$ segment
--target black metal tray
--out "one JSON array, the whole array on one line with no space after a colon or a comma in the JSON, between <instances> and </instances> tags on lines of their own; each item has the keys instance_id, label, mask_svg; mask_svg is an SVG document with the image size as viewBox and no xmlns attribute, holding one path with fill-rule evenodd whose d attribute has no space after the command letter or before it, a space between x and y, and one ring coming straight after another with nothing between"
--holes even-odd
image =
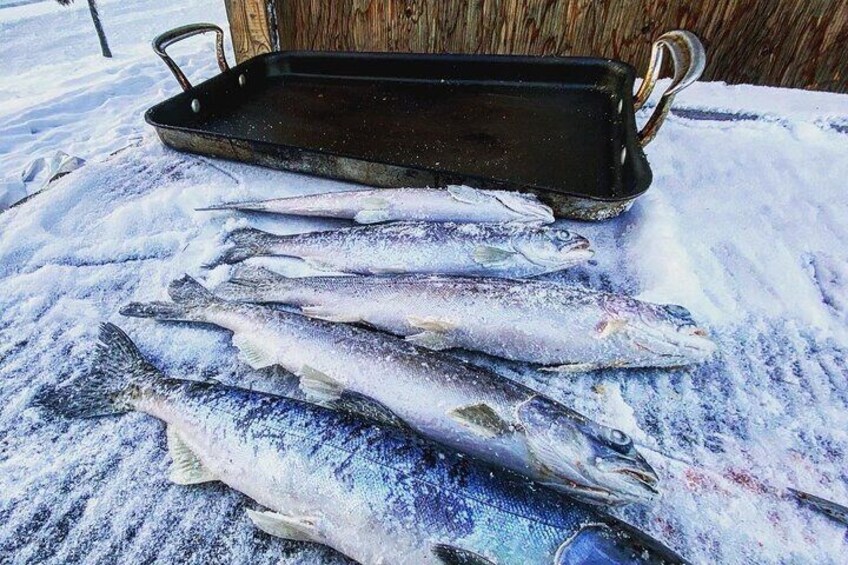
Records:
<instances>
[{"instance_id":1,"label":"black metal tray","mask_svg":"<svg viewBox=\"0 0 848 565\"><path fill-rule=\"evenodd\" d=\"M623 211L651 184L651 171L642 147L653 138L675 94L700 76L704 62L703 47L694 35L681 31L667 33L655 42L650 70L634 100L634 68L624 63L607 59L498 56L315 52L283 52L260 55L230 69L224 58L222 29L210 24L196 24L169 31L154 40L154 47L183 86L184 92L151 108L145 115L164 143L176 149L382 187L463 185L534 192L561 216L583 219L605 219ZM218 60L222 73L194 87L164 51L173 42L206 31L216 32ZM675 78L644 128L638 132L633 111L647 100L662 67L663 47L672 54Z\"/></svg>"}]
</instances>

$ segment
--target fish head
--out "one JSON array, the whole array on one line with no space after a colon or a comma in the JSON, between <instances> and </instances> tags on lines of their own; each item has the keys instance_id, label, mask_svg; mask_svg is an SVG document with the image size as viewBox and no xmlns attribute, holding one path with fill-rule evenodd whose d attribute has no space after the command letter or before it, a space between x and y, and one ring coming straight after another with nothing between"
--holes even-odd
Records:
<instances>
[{"instance_id":1,"label":"fish head","mask_svg":"<svg viewBox=\"0 0 848 565\"><path fill-rule=\"evenodd\" d=\"M608 339L615 335L619 336L619 342L636 349L637 356L643 359L648 358L655 366L680 366L703 361L715 352L716 346L705 331L694 321L690 312L682 306L653 304L618 296L610 296L604 302L605 317L597 324L598 339Z\"/></svg>"},{"instance_id":2,"label":"fish head","mask_svg":"<svg viewBox=\"0 0 848 565\"><path fill-rule=\"evenodd\" d=\"M657 496L658 477L653 469L635 447L630 437L622 431L599 424L546 398L536 396L519 405L517 416L531 453L546 484L585 502L614 505L635 502L649 502Z\"/></svg>"},{"instance_id":3,"label":"fish head","mask_svg":"<svg viewBox=\"0 0 848 565\"><path fill-rule=\"evenodd\" d=\"M524 194L505 191L491 191L492 196L505 207L516 214L521 221L536 222L546 224L554 222L555 218L551 209L537 200L534 196Z\"/></svg>"},{"instance_id":4,"label":"fish head","mask_svg":"<svg viewBox=\"0 0 848 565\"><path fill-rule=\"evenodd\" d=\"M590 247L590 243L585 237L564 229L548 228L539 228L532 237L519 239L514 245L515 250L519 253L528 261L549 270L555 270L572 266L586 261L594 255L594 251Z\"/></svg>"}]
</instances>

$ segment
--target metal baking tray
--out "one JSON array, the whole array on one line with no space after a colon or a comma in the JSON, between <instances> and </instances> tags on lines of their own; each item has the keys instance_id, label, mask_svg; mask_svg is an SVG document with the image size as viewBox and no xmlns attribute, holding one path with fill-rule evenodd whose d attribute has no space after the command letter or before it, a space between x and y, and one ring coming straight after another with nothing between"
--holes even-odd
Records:
<instances>
[{"instance_id":1,"label":"metal baking tray","mask_svg":"<svg viewBox=\"0 0 848 565\"><path fill-rule=\"evenodd\" d=\"M674 95L701 75L705 59L703 46L693 34L683 31L667 32L654 43L650 68L637 94L633 96L635 69L626 63L600 58L408 54L404 53L282 52L259 55L230 69L224 57L222 29L210 24L194 24L169 31L154 39L154 46L185 91L149 109L145 117L165 144L175 149L380 187L441 186L456 184L535 193L562 217L597 220L612 217L627 209L651 184L651 170L642 148L653 138L667 113ZM183 38L210 31L217 34L217 56L221 73L193 87L165 49ZM634 113L647 100L659 76L665 51L672 55L674 77L645 126L638 131Z\"/></svg>"}]
</instances>

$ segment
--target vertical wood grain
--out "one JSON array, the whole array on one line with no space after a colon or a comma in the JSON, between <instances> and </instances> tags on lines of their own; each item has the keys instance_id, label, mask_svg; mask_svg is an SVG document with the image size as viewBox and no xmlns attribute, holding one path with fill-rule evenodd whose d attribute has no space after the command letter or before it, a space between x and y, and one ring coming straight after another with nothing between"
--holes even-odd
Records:
<instances>
[{"instance_id":1,"label":"vertical wood grain","mask_svg":"<svg viewBox=\"0 0 848 565\"><path fill-rule=\"evenodd\" d=\"M272 28L269 16L271 10L275 9L269 0L224 0L232 37L233 47L237 64L256 55L272 51L277 39L271 36Z\"/></svg>"},{"instance_id":2,"label":"vertical wood grain","mask_svg":"<svg viewBox=\"0 0 848 565\"><path fill-rule=\"evenodd\" d=\"M652 40L666 30L683 28L696 32L708 48L709 59L704 79L848 92L848 0L704 0L697 2L678 0L232 0L225 0L238 60L269 51L272 47L266 5L270 1L276 11L280 49L531 54L536 55L584 55L608 57L628 61L644 73Z\"/></svg>"}]
</instances>

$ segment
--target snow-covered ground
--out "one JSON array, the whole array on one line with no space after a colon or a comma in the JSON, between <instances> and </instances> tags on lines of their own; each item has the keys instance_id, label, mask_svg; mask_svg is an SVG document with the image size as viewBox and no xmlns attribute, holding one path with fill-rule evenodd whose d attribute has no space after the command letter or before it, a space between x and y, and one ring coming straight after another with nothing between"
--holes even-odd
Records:
<instances>
[{"instance_id":1,"label":"snow-covered ground","mask_svg":"<svg viewBox=\"0 0 848 565\"><path fill-rule=\"evenodd\" d=\"M150 38L166 28L196 21L226 22L220 0L173 3L106 1L100 7L116 59L102 60L84 1L64 10L50 2L0 10L0 181L15 178L30 159L60 150L87 159L89 164L52 184L48 190L0 215L0 562L258 562L312 563L334 559L331 553L258 534L244 516L245 498L217 484L185 488L168 484L162 425L142 415L82 422L57 421L29 405L38 389L84 372L100 320L122 325L157 365L174 377L207 377L261 388L264 379L238 362L226 333L212 329L121 318L116 311L127 301L163 298L167 282L187 272L213 284L227 275L227 267L205 270L200 266L215 258L225 231L248 223L280 234L314 229L338 223L193 212L196 207L222 201L344 189L339 183L177 153L164 148L141 118L145 108L179 91L176 82L149 47ZM708 364L689 370L608 371L574 376L553 375L468 354L463 356L539 389L601 421L631 433L662 477L664 496L654 507L629 508L619 513L696 562L841 563L848 550L844 527L793 502L785 487L793 487L848 503L848 253L844 243L848 238L848 96L711 83L694 86L679 96L678 107L647 151L656 177L650 190L626 216L601 224L568 224L594 241L598 261L558 277L599 288L626 291L647 299L684 304L713 331L722 353ZM194 80L217 72L210 36L176 45L173 53ZM287 274L306 275L308 268L292 261L276 265Z\"/></svg>"}]
</instances>

